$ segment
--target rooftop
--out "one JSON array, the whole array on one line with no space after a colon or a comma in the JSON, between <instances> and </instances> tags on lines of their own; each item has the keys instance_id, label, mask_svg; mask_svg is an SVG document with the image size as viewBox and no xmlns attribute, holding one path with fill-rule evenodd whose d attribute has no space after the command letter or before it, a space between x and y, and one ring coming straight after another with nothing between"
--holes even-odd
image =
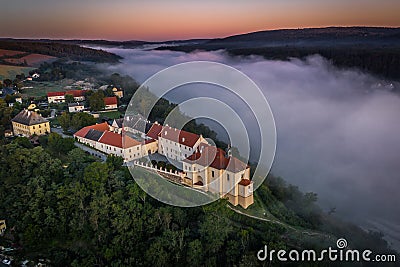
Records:
<instances>
[{"instance_id":1,"label":"rooftop","mask_svg":"<svg viewBox=\"0 0 400 267\"><path fill-rule=\"evenodd\" d=\"M85 138L93 141L98 141L100 139L104 132L103 131L99 131L94 129L90 129L85 136Z\"/></svg>"},{"instance_id":2,"label":"rooftop","mask_svg":"<svg viewBox=\"0 0 400 267\"><path fill-rule=\"evenodd\" d=\"M109 125L105 122L103 123L97 124L89 126L87 126L81 129L74 134L74 137L85 137L88 132L92 129L97 130L102 132L110 130L109 129Z\"/></svg>"},{"instance_id":3,"label":"rooftop","mask_svg":"<svg viewBox=\"0 0 400 267\"><path fill-rule=\"evenodd\" d=\"M221 169L225 169L232 172L236 173L245 170L248 166L248 165L235 157L230 157L232 156L227 157L225 151L219 148L201 143L197 151L186 159L184 161L190 164L197 164L201 166L209 166L213 168L221 170Z\"/></svg>"},{"instance_id":4,"label":"rooftop","mask_svg":"<svg viewBox=\"0 0 400 267\"><path fill-rule=\"evenodd\" d=\"M69 103L68 106L69 107L84 106L83 103Z\"/></svg>"},{"instance_id":5,"label":"rooftop","mask_svg":"<svg viewBox=\"0 0 400 267\"><path fill-rule=\"evenodd\" d=\"M48 92L47 95L48 97L63 96L69 94L69 95L73 95L75 97L79 97L83 96L86 91L87 90L68 90L70 91L56 92Z\"/></svg>"},{"instance_id":6,"label":"rooftop","mask_svg":"<svg viewBox=\"0 0 400 267\"><path fill-rule=\"evenodd\" d=\"M104 100L104 104L107 105L116 105L117 103L117 97L115 96L113 97L105 97Z\"/></svg>"},{"instance_id":7,"label":"rooftop","mask_svg":"<svg viewBox=\"0 0 400 267\"><path fill-rule=\"evenodd\" d=\"M105 131L104 133L98 141L98 142L112 146L120 148L127 148L135 146L142 144L141 143L128 136L126 136L123 138L121 134L116 133L108 131Z\"/></svg>"},{"instance_id":8,"label":"rooftop","mask_svg":"<svg viewBox=\"0 0 400 267\"><path fill-rule=\"evenodd\" d=\"M153 139L158 140L159 133L160 133L163 127L163 126L157 123L154 123L150 128L148 132L147 131L147 136Z\"/></svg>"},{"instance_id":9,"label":"rooftop","mask_svg":"<svg viewBox=\"0 0 400 267\"><path fill-rule=\"evenodd\" d=\"M12 121L15 122L20 123L27 126L39 124L44 123L49 121L45 119L42 116L35 112L24 109L13 118Z\"/></svg>"},{"instance_id":10,"label":"rooftop","mask_svg":"<svg viewBox=\"0 0 400 267\"><path fill-rule=\"evenodd\" d=\"M159 135L161 137L189 147L193 147L196 143L200 137L199 135L185 131L170 127L171 126L164 126L161 131Z\"/></svg>"},{"instance_id":11,"label":"rooftop","mask_svg":"<svg viewBox=\"0 0 400 267\"><path fill-rule=\"evenodd\" d=\"M239 185L246 186L250 185L251 181L248 179L242 179L239 183Z\"/></svg>"}]
</instances>

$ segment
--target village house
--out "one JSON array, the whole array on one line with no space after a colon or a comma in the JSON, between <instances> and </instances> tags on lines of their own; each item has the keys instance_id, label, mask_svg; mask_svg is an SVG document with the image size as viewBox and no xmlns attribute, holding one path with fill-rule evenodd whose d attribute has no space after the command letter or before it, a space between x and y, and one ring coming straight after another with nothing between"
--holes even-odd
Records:
<instances>
[{"instance_id":1,"label":"village house","mask_svg":"<svg viewBox=\"0 0 400 267\"><path fill-rule=\"evenodd\" d=\"M78 102L76 103L69 103L68 105L68 109L70 113L79 112L83 111L85 108L83 104L84 103L80 103Z\"/></svg>"},{"instance_id":2,"label":"village house","mask_svg":"<svg viewBox=\"0 0 400 267\"><path fill-rule=\"evenodd\" d=\"M85 127L80 130L74 134L74 138L75 138L80 142L90 146L98 150L107 154L111 154L122 157L126 162L134 160L142 157L142 143L128 136L123 137L122 134L110 131L110 126L105 122L103 123Z\"/></svg>"},{"instance_id":3,"label":"village house","mask_svg":"<svg viewBox=\"0 0 400 267\"><path fill-rule=\"evenodd\" d=\"M122 98L123 96L123 90L121 89L117 89L119 88L114 87L112 90L115 96L119 97L117 98Z\"/></svg>"},{"instance_id":4,"label":"village house","mask_svg":"<svg viewBox=\"0 0 400 267\"><path fill-rule=\"evenodd\" d=\"M85 100L85 94L86 90L68 90L70 91L58 92L49 92L47 93L48 103L64 103L65 101L65 95L71 95L74 97L74 101L76 102L80 102Z\"/></svg>"},{"instance_id":5,"label":"village house","mask_svg":"<svg viewBox=\"0 0 400 267\"><path fill-rule=\"evenodd\" d=\"M12 124L14 135L22 135L28 137L35 135L44 135L50 133L50 126L49 121L43 118L42 116L35 112L24 109L19 113L12 119Z\"/></svg>"},{"instance_id":6,"label":"village house","mask_svg":"<svg viewBox=\"0 0 400 267\"><path fill-rule=\"evenodd\" d=\"M32 103L26 108L30 111L37 109L37 107L35 103Z\"/></svg>"},{"instance_id":7,"label":"village house","mask_svg":"<svg viewBox=\"0 0 400 267\"><path fill-rule=\"evenodd\" d=\"M10 129L4 131L4 136L7 137L12 137L13 135L13 134L12 130L8 130Z\"/></svg>"},{"instance_id":8,"label":"village house","mask_svg":"<svg viewBox=\"0 0 400 267\"><path fill-rule=\"evenodd\" d=\"M104 98L104 102L105 108L103 109L108 110L117 109L118 107L118 102L117 97L113 96L115 97L106 97Z\"/></svg>"}]
</instances>

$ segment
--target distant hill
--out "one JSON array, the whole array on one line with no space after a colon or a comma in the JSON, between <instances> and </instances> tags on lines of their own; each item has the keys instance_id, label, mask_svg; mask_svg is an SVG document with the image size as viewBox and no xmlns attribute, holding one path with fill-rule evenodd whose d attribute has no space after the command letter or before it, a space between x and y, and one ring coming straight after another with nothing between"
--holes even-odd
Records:
<instances>
[{"instance_id":1,"label":"distant hill","mask_svg":"<svg viewBox=\"0 0 400 267\"><path fill-rule=\"evenodd\" d=\"M305 46L326 45L324 46L353 45L357 43L361 44L390 45L399 45L400 39L400 28L365 27L329 27L327 28L288 29L255 32L227 37L226 38L214 39L207 42L207 46L228 45L236 48L241 47L254 46L255 43L258 46L274 46L278 45Z\"/></svg>"},{"instance_id":2,"label":"distant hill","mask_svg":"<svg viewBox=\"0 0 400 267\"><path fill-rule=\"evenodd\" d=\"M81 46L72 42L79 42L73 40L68 43L68 41L46 40L39 40L17 39L0 39L0 49L12 50L45 55L60 58L66 58L71 60L80 61L88 61L102 63L118 63L121 57L112 53L102 50L98 50Z\"/></svg>"},{"instance_id":3,"label":"distant hill","mask_svg":"<svg viewBox=\"0 0 400 267\"><path fill-rule=\"evenodd\" d=\"M186 44L171 46L162 46L155 49L191 52L197 50L204 50L208 51L224 49L231 55L259 55L271 60L287 60L291 58L303 58L310 55L319 54L332 61L337 67L356 68L373 73L384 78L400 80L400 28L368 27L329 27L325 28L293 29L263 31L237 35L224 38L213 39L199 43Z\"/></svg>"}]
</instances>

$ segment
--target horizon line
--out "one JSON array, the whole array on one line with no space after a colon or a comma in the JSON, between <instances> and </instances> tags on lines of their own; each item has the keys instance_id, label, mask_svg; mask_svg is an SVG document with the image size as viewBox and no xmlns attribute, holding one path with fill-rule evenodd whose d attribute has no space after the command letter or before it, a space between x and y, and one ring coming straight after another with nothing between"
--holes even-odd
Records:
<instances>
[{"instance_id":1,"label":"horizon line","mask_svg":"<svg viewBox=\"0 0 400 267\"><path fill-rule=\"evenodd\" d=\"M291 27L283 28L267 29L238 33L217 37L206 38L202 37L196 37L185 39L176 39L154 40L148 40L128 39L122 40L95 38L63 38L39 37L35 38L23 37L0 37L0 40L10 39L13 40L36 40L40 41L40 40L63 41L96 41L119 42L133 42L154 43L158 43L180 41L203 40L222 39L234 36L249 34L253 33L273 31L296 30L317 29L340 28L378 28L395 29L400 28L400 26L371 26L359 25L347 26L331 25L333 26L311 27L297 27L289 28Z\"/></svg>"}]
</instances>

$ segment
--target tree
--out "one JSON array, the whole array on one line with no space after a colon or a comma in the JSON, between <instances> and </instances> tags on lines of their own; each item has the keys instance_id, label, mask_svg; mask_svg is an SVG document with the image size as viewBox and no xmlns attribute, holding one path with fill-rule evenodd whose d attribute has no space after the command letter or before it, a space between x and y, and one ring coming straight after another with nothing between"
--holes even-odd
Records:
<instances>
[{"instance_id":1,"label":"tree","mask_svg":"<svg viewBox=\"0 0 400 267\"><path fill-rule=\"evenodd\" d=\"M63 112L61 116L58 117L58 121L60 125L63 129L65 131L66 131L70 128L71 124L71 117L69 113L65 112Z\"/></svg>"},{"instance_id":2,"label":"tree","mask_svg":"<svg viewBox=\"0 0 400 267\"><path fill-rule=\"evenodd\" d=\"M65 97L65 101L68 103L73 103L74 101L74 96L70 94L66 94Z\"/></svg>"},{"instance_id":3,"label":"tree","mask_svg":"<svg viewBox=\"0 0 400 267\"><path fill-rule=\"evenodd\" d=\"M106 162L112 170L117 170L121 169L123 162L124 161L122 157L113 155L112 154L108 156Z\"/></svg>"},{"instance_id":4,"label":"tree","mask_svg":"<svg viewBox=\"0 0 400 267\"><path fill-rule=\"evenodd\" d=\"M16 144L17 144L22 147L25 148L33 148L33 146L29 139L26 137L18 137L12 142Z\"/></svg>"},{"instance_id":5,"label":"tree","mask_svg":"<svg viewBox=\"0 0 400 267\"><path fill-rule=\"evenodd\" d=\"M92 115L84 112L80 112L72 115L71 116L70 127L74 130L78 130L82 128L83 127L95 124L97 121Z\"/></svg>"},{"instance_id":6,"label":"tree","mask_svg":"<svg viewBox=\"0 0 400 267\"><path fill-rule=\"evenodd\" d=\"M53 153L58 155L59 156L63 154L67 154L70 151L75 148L74 142L74 138L64 138L59 135L60 134L54 133L50 133L48 137L48 142L47 146L49 150Z\"/></svg>"},{"instance_id":7,"label":"tree","mask_svg":"<svg viewBox=\"0 0 400 267\"><path fill-rule=\"evenodd\" d=\"M203 252L201 241L197 239L193 240L195 241L191 241L188 245L187 256L187 261L190 265L191 266L202 266Z\"/></svg>"},{"instance_id":8,"label":"tree","mask_svg":"<svg viewBox=\"0 0 400 267\"><path fill-rule=\"evenodd\" d=\"M104 101L104 92L102 91L98 91L89 96L89 102L90 110L95 111L103 110L105 106Z\"/></svg>"}]
</instances>

